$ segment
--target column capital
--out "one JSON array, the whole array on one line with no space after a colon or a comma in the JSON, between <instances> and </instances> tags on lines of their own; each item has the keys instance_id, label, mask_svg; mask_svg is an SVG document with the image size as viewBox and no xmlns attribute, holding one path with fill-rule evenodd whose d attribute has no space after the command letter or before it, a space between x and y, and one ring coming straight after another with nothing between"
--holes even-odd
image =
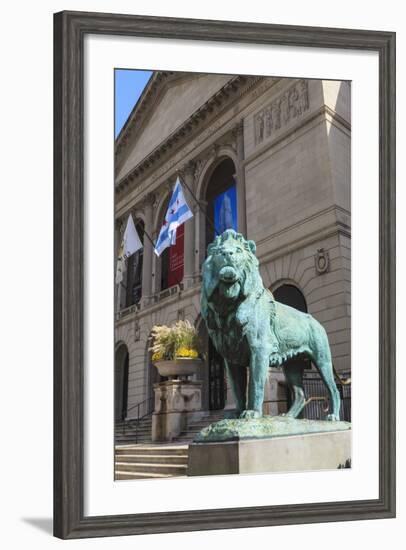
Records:
<instances>
[{"instance_id":1,"label":"column capital","mask_svg":"<svg viewBox=\"0 0 406 550\"><path fill-rule=\"evenodd\" d=\"M119 232L121 236L123 235L125 228L126 219L126 215L115 219L115 227Z\"/></svg>"},{"instance_id":2,"label":"column capital","mask_svg":"<svg viewBox=\"0 0 406 550\"><path fill-rule=\"evenodd\" d=\"M219 152L220 146L218 143L213 143L210 148L209 152L210 156L214 158L215 160L217 157Z\"/></svg>"},{"instance_id":3,"label":"column capital","mask_svg":"<svg viewBox=\"0 0 406 550\"><path fill-rule=\"evenodd\" d=\"M153 193L149 193L142 199L141 206L141 207L144 212L144 214L147 209L152 209L156 202L156 195Z\"/></svg>"},{"instance_id":4,"label":"column capital","mask_svg":"<svg viewBox=\"0 0 406 550\"><path fill-rule=\"evenodd\" d=\"M196 162L192 160L187 162L183 165L181 167L177 172L181 177L186 178L190 181L192 180L193 181L194 179L196 167Z\"/></svg>"},{"instance_id":5,"label":"column capital","mask_svg":"<svg viewBox=\"0 0 406 550\"><path fill-rule=\"evenodd\" d=\"M237 138L242 136L243 135L244 127L244 120L242 119L240 119L233 128L232 130L232 134L234 138Z\"/></svg>"}]
</instances>

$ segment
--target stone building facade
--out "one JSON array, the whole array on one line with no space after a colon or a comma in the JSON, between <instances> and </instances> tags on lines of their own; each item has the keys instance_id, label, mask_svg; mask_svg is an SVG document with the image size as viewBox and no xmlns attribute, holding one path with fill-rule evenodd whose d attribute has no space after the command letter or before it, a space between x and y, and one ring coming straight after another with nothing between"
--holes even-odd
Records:
<instances>
[{"instance_id":1,"label":"stone building facade","mask_svg":"<svg viewBox=\"0 0 406 550\"><path fill-rule=\"evenodd\" d=\"M143 250L128 261L128 273L123 285L117 286L115 335L116 343L116 418L131 418L146 410L157 378L156 369L151 365L148 338L154 324L171 324L180 318L189 320L197 326L206 350L202 398L204 410L233 406L222 367L208 341L200 315L200 270L208 244L213 236L214 203L221 193L235 186L237 230L256 242L261 274L265 285L282 301L308 311L321 322L327 331L336 370L350 372L350 153L351 147L350 82L246 76L211 75L187 73L155 72L116 141L115 156L115 239L117 252L128 215L132 214L143 240ZM182 265L172 269L168 251L158 259L149 238L156 240L177 175L184 183L185 196L195 215L184 226ZM273 400L281 396L280 373L275 369L270 375L267 398Z\"/></svg>"}]
</instances>

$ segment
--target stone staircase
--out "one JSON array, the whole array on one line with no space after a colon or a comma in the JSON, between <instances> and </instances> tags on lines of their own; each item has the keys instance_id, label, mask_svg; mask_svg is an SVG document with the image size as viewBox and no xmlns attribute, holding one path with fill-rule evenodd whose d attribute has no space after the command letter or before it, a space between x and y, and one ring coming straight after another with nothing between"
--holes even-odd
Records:
<instances>
[{"instance_id":1,"label":"stone staircase","mask_svg":"<svg viewBox=\"0 0 406 550\"><path fill-rule=\"evenodd\" d=\"M224 410L212 412L204 416L200 419L190 423L187 429L178 436L174 441L175 442L187 444L191 443L196 435L204 428L210 424L218 421L224 419Z\"/></svg>"},{"instance_id":2,"label":"stone staircase","mask_svg":"<svg viewBox=\"0 0 406 550\"><path fill-rule=\"evenodd\" d=\"M188 463L188 445L158 444L145 445L139 444L137 445L116 445L115 464L115 479L119 480L160 478L179 477L186 476Z\"/></svg>"},{"instance_id":3,"label":"stone staircase","mask_svg":"<svg viewBox=\"0 0 406 550\"><path fill-rule=\"evenodd\" d=\"M223 419L225 411L215 411L204 416L199 420L192 422L186 430L170 443L151 443L151 418L143 419L140 423L137 438L137 443L135 443L135 428L127 426L124 433L123 423L116 426L115 467L115 480L122 480L178 477L187 476L188 456L188 449L189 445L200 430L212 423Z\"/></svg>"},{"instance_id":4,"label":"stone staircase","mask_svg":"<svg viewBox=\"0 0 406 550\"><path fill-rule=\"evenodd\" d=\"M148 416L139 421L138 427L136 421L130 422L118 421L115 425L115 443L120 445L123 444L147 443L151 442L152 422L151 416Z\"/></svg>"},{"instance_id":5,"label":"stone staircase","mask_svg":"<svg viewBox=\"0 0 406 550\"><path fill-rule=\"evenodd\" d=\"M149 416L139 421L138 427L136 421L124 423L124 421L116 422L115 427L115 441L116 445L135 444L146 444L151 443L152 423L152 417ZM191 423L186 431L182 432L173 442L188 443L192 441L199 431L211 423L224 419L224 410L214 411Z\"/></svg>"}]
</instances>

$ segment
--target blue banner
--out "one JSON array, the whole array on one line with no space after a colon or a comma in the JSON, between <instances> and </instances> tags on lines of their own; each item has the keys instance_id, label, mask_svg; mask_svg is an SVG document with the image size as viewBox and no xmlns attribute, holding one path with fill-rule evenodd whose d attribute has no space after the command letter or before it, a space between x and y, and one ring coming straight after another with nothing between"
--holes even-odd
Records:
<instances>
[{"instance_id":1,"label":"blue banner","mask_svg":"<svg viewBox=\"0 0 406 550\"><path fill-rule=\"evenodd\" d=\"M235 184L214 199L214 223L217 234L222 234L227 229L233 229L237 231L237 207L236 186Z\"/></svg>"}]
</instances>

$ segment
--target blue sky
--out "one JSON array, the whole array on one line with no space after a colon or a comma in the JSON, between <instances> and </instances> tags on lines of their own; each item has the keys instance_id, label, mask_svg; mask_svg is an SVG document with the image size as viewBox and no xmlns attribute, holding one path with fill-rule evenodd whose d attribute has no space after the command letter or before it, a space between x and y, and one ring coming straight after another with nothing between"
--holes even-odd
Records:
<instances>
[{"instance_id":1,"label":"blue sky","mask_svg":"<svg viewBox=\"0 0 406 550\"><path fill-rule=\"evenodd\" d=\"M127 69L115 69L115 138L118 135L139 98L153 71L147 71Z\"/></svg>"}]
</instances>

